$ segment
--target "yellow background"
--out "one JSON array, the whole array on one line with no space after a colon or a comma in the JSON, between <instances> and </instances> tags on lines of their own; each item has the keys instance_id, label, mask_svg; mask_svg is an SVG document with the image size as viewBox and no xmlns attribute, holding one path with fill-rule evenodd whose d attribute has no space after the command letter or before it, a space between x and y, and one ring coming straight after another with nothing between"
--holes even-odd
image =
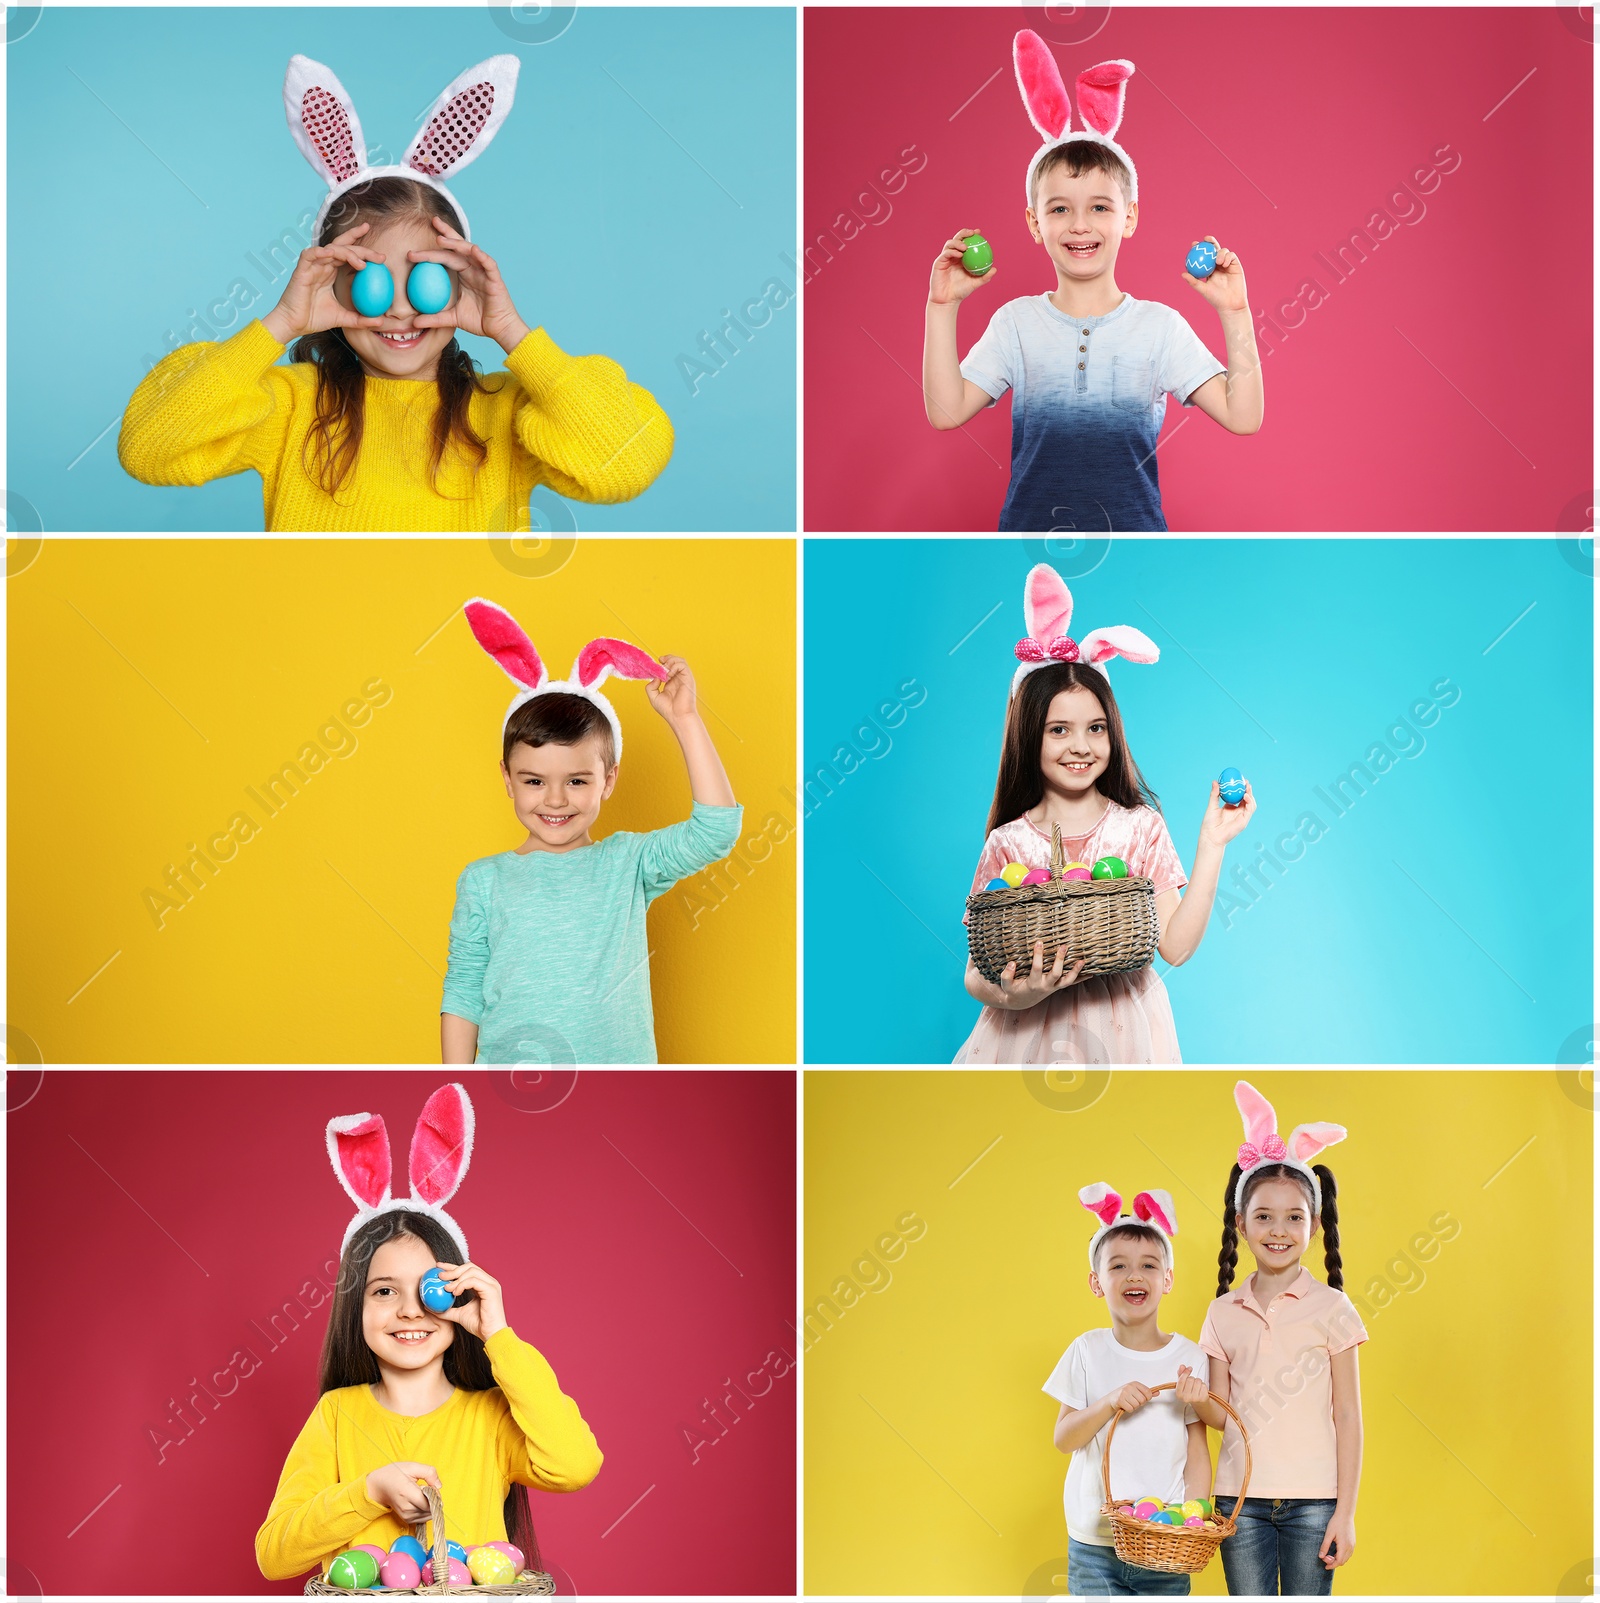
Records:
<instances>
[{"instance_id":1,"label":"yellow background","mask_svg":"<svg viewBox=\"0 0 1600 1603\"><path fill-rule=\"evenodd\" d=\"M893 1280L825 1323L808 1320L805 1353L805 1590L818 1593L1020 1594L1035 1574L1064 1575L1067 1541L1061 1495L1069 1460L1052 1445L1058 1405L1040 1389L1071 1340L1110 1318L1087 1288L1087 1245L1096 1223L1076 1198L1079 1187L1103 1179L1130 1201L1141 1188L1170 1190L1177 1212L1175 1287L1159 1309L1160 1329L1197 1337L1215 1291L1223 1190L1242 1133L1228 1072L1042 1071L1032 1078L1087 1106L1072 1113L1042 1106L1020 1071L808 1072L805 1077L805 1298L808 1311L845 1275L860 1285L882 1278L872 1266L850 1267L908 1209L928 1227L890 1268ZM1393 1288L1359 1352L1365 1443L1354 1557L1335 1577L1335 1594L1547 1594L1592 1553L1592 1108L1574 1105L1552 1072L1254 1070L1245 1075L1276 1107L1282 1131L1315 1119L1345 1124L1351 1136L1323 1156L1338 1180L1346 1291L1359 1298L1380 1278ZM1415 1269L1396 1259L1443 1209L1460 1231ZM1226 1595L1220 1558L1193 1580L1194 1595ZM1304 1262L1322 1279L1320 1237ZM1255 1267L1241 1243L1240 1278Z\"/></svg>"},{"instance_id":2,"label":"yellow background","mask_svg":"<svg viewBox=\"0 0 1600 1603\"><path fill-rule=\"evenodd\" d=\"M776 812L793 828L795 543L781 540L393 541L48 541L9 582L9 1025L33 1041L45 1061L438 1061L438 1012L456 878L466 863L524 840L498 773L502 717L516 687L473 640L459 607L476 594L503 604L528 631L553 677L566 677L582 644L603 634L685 657L696 675L702 713L745 810L740 852ZM792 833L746 869L715 867L660 897L648 914L658 1050L662 1062L794 1061L795 843ZM604 688L625 730L621 775L596 832L658 829L688 815L691 797L680 749L639 683L610 679ZM355 734L356 750L327 764L271 817L247 794L288 762L374 677L393 691ZM159 929L141 895L243 809L261 829ZM700 898L693 924L684 893Z\"/></svg>"}]
</instances>

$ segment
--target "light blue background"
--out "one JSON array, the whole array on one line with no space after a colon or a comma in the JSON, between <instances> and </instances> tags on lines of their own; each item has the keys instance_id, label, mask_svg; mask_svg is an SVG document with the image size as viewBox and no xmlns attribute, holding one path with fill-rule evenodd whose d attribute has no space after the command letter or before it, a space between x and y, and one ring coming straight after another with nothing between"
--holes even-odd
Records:
<instances>
[{"instance_id":1,"label":"light blue background","mask_svg":"<svg viewBox=\"0 0 1600 1603\"><path fill-rule=\"evenodd\" d=\"M432 102L458 72L494 53L522 59L515 106L488 148L451 186L529 326L543 326L566 352L608 354L659 399L676 428L675 456L657 483L631 504L597 507L535 491L533 528L608 530L794 529L796 310L791 302L692 396L675 362L776 276L792 291L795 230L795 12L783 9L580 9L558 39L530 44L496 26L506 8L47 9L26 36L8 46L8 492L27 501L46 530L261 530L261 480L253 471L192 489L143 486L124 473L115 454L121 411L152 363L180 342L227 337L276 305L326 188L292 141L281 100L284 69L296 51L330 65L354 100L372 161L399 162ZM263 297L223 329L182 332L241 276ZM504 353L492 340L459 336L484 372L502 368ZM296 236L273 264L263 251L288 231ZM28 526L27 509L12 503L11 532Z\"/></svg>"},{"instance_id":2,"label":"light blue background","mask_svg":"<svg viewBox=\"0 0 1600 1603\"><path fill-rule=\"evenodd\" d=\"M1158 665L1111 664L1130 749L1157 794L1187 872L1212 778L1229 765L1250 777L1259 802L1253 824L1228 847L1217 904L1200 951L1178 970L1158 958L1186 1062L1554 1062L1575 1032L1592 1030L1592 551L1560 541L808 540L804 544L806 777L851 745L860 762L827 792L813 781L805 815L805 1057L808 1062L949 1062L979 1012L961 984L967 948L960 914L985 837L1026 571L1038 560L1057 566L1075 595L1071 635L1122 622L1142 628L1162 649ZM1322 795L1379 741L1395 751L1410 738L1387 730L1446 676L1461 694L1403 758L1339 816ZM1237 864L1249 865L1310 810L1327 832L1231 917L1222 906ZM862 724L914 677L927 698L884 735Z\"/></svg>"}]
</instances>

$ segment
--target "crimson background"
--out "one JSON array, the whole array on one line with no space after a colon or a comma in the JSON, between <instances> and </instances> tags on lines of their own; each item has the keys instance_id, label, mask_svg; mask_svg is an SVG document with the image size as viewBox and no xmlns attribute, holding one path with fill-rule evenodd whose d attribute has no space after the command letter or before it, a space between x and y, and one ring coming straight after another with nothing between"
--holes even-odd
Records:
<instances>
[{"instance_id":1,"label":"crimson background","mask_svg":"<svg viewBox=\"0 0 1600 1603\"><path fill-rule=\"evenodd\" d=\"M965 356L1003 300L1054 288L1054 269L1026 231L1021 181L1037 142L1010 67L1012 38L1025 25L1049 40L1071 95L1078 71L1110 57L1134 60L1122 133L1141 174L1141 224L1119 253L1118 285L1131 294L1175 306L1220 360L1227 355L1217 314L1179 276L1189 243L1211 233L1242 258L1253 312L1270 314L1313 276L1330 293L1263 358L1267 414L1258 436L1232 437L1196 410L1169 401L1159 459L1165 515L1173 530L1585 530L1592 501L1592 12L1573 9L982 8L978 9L807 9L805 16L805 241L812 242L911 143L929 159L889 201L893 214L806 268L805 527L815 530L993 531L1010 473L1010 396L959 431L936 433L925 420L920 385L926 287L933 258L957 227L979 227L994 244L997 278L962 304L958 341ZM1420 222L1402 226L1339 284L1317 258L1361 226L1445 142L1463 159L1429 196Z\"/></svg>"},{"instance_id":2,"label":"crimson background","mask_svg":"<svg viewBox=\"0 0 1600 1603\"><path fill-rule=\"evenodd\" d=\"M290 1445L314 1406L326 1302L271 1349L254 1327L333 1260L353 1209L325 1155L327 1119L365 1110L385 1117L399 1179L421 1103L446 1076L430 1072L50 1072L9 1076L8 1593L48 1593L299 1594L304 1583L264 1581L252 1551ZM777 1348L794 1352L796 1075L792 1072L585 1072L549 1112L519 1111L556 1100L566 1082L460 1071L477 1116L472 1168L447 1208L465 1232L473 1258L502 1282L511 1326L546 1355L606 1453L599 1478L577 1495L531 1494L536 1528L562 1588L588 1593L792 1593L795 1589L795 1374L782 1378L737 1422L694 1464L682 1437L727 1375L738 1380ZM178 1400L247 1345L263 1362L158 1461L146 1438Z\"/></svg>"}]
</instances>

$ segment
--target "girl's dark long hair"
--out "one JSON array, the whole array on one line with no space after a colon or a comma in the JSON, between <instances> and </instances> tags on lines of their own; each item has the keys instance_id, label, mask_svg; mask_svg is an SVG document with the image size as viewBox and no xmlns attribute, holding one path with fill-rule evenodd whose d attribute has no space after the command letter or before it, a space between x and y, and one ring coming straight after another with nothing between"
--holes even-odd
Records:
<instances>
[{"instance_id":1,"label":"girl's dark long hair","mask_svg":"<svg viewBox=\"0 0 1600 1603\"><path fill-rule=\"evenodd\" d=\"M987 826L990 833L1036 806L1045 794L1040 755L1050 706L1057 693L1078 686L1096 695L1106 716L1110 746L1108 769L1096 783L1101 793L1127 809L1146 805L1159 813L1159 800L1144 779L1127 748L1120 712L1106 675L1082 662L1051 664L1026 674L1008 709L996 786Z\"/></svg>"},{"instance_id":2,"label":"girl's dark long hair","mask_svg":"<svg viewBox=\"0 0 1600 1603\"><path fill-rule=\"evenodd\" d=\"M1335 1176L1327 1166L1319 1164L1311 1167L1319 1182L1322 1199L1320 1223L1324 1241L1325 1279L1332 1289L1343 1290ZM1221 1249L1219 1253L1217 1297L1225 1296L1233 1284L1238 1260L1238 1237L1235 1221L1235 1196L1242 1170L1236 1161L1230 1172L1225 1193ZM1311 1190L1303 1174L1285 1164L1269 1164L1252 1172L1238 1212L1243 1213L1248 1209L1250 1195L1261 1182L1271 1179L1288 1179L1299 1185L1310 1198Z\"/></svg>"},{"instance_id":3,"label":"girl's dark long hair","mask_svg":"<svg viewBox=\"0 0 1600 1603\"><path fill-rule=\"evenodd\" d=\"M378 1383L382 1371L363 1334L363 1303L371 1259L380 1245L404 1237L418 1238L439 1262L458 1262L459 1251L436 1220L409 1210L396 1210L374 1218L356 1232L341 1261L320 1361L319 1396L333 1389ZM443 1358L443 1373L455 1388L468 1391L488 1390L496 1385L483 1341L458 1324ZM541 1564L527 1487L513 1482L502 1511L508 1539L523 1552L527 1569L540 1570Z\"/></svg>"},{"instance_id":4,"label":"girl's dark long hair","mask_svg":"<svg viewBox=\"0 0 1600 1603\"><path fill-rule=\"evenodd\" d=\"M329 495L334 497L353 471L364 432L365 372L343 329L332 328L296 339L288 351L292 362L314 362L317 373L315 419L302 448L302 465ZM409 179L382 176L353 187L331 205L315 244L326 245L341 233L365 221L377 229L387 218L439 216L462 233L461 219L438 191ZM453 436L465 452L472 454L474 475L487 457L487 444L470 425L469 406L473 393L495 393L499 387L483 383L475 362L453 336L437 363L436 382L439 404L433 417L430 473L435 486L444 454ZM318 465L314 470L305 463L305 453L314 446ZM396 279L403 282L404 273L390 268Z\"/></svg>"}]
</instances>

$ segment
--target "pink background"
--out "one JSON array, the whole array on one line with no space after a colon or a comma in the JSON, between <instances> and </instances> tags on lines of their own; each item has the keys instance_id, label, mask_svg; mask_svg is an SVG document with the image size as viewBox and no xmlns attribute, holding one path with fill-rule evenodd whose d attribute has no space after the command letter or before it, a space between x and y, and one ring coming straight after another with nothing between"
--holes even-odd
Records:
<instances>
[{"instance_id":1,"label":"pink background","mask_svg":"<svg viewBox=\"0 0 1600 1603\"><path fill-rule=\"evenodd\" d=\"M925 420L920 383L926 288L933 258L958 227L980 228L994 245L997 278L962 304L957 346L964 357L1004 300L1054 288L1055 270L1025 229L1023 176L1038 142L1010 67L1012 37L1026 25L1050 42L1071 96L1079 71L1110 57L1134 61L1120 137L1139 168L1142 215L1116 266L1121 290L1176 307L1220 360L1227 356L1218 314L1179 276L1188 245L1209 233L1241 257L1264 362L1266 417L1260 434L1240 438L1169 397L1159 456L1164 512L1173 530L1571 530L1587 528L1592 494L1592 27L1576 23L1577 9L1297 10L996 7L958 10L808 9L805 15L805 238L810 244L848 208L867 224L853 239L809 259L805 296L805 527L815 530L994 530L1007 485L1011 396L958 431L938 433ZM1320 262L1381 208L1399 225L1342 283ZM1462 158L1402 224L1387 198L1444 143ZM1280 338L1260 323L1313 276L1328 296ZM857 197L911 144L928 160L894 195Z\"/></svg>"},{"instance_id":2,"label":"pink background","mask_svg":"<svg viewBox=\"0 0 1600 1603\"><path fill-rule=\"evenodd\" d=\"M324 1152L326 1120L362 1110L383 1114L400 1168L421 1103L447 1076L430 1072L46 1072L9 1075L8 1594L299 1594L304 1583L264 1581L252 1549L290 1445L313 1408L327 1303L268 1340L257 1329L311 1277L331 1285L343 1231L354 1212ZM512 1328L544 1353L594 1431L606 1461L592 1486L570 1496L530 1493L535 1527L562 1592L792 1593L795 1587L795 1374L777 1380L726 1432L693 1463L682 1431L777 1348L795 1354L795 1077L793 1072L587 1072L562 1078L458 1070L477 1113L472 1167L448 1210L464 1230L474 1259L501 1282ZM247 1345L262 1363L197 1418L182 1400ZM193 1425L159 1464L146 1432L166 1422L175 1398Z\"/></svg>"}]
</instances>

